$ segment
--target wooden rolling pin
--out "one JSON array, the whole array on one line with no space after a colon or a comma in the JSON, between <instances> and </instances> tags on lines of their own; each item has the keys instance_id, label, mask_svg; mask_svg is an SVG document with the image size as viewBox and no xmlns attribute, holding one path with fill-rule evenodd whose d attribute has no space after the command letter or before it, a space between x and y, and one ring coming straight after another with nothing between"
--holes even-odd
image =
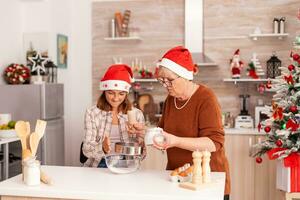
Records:
<instances>
[{"instance_id":1,"label":"wooden rolling pin","mask_svg":"<svg viewBox=\"0 0 300 200\"><path fill-rule=\"evenodd\" d=\"M44 183L50 185L52 185L53 184L52 179L41 170L40 176L40 180Z\"/></svg>"}]
</instances>

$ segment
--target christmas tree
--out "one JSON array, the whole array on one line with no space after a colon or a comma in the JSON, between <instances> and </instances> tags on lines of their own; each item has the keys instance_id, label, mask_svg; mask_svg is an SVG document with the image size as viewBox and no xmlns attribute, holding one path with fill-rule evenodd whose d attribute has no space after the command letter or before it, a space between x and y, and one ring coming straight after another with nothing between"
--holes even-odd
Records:
<instances>
[{"instance_id":1,"label":"christmas tree","mask_svg":"<svg viewBox=\"0 0 300 200\"><path fill-rule=\"evenodd\" d=\"M267 153L270 159L281 159L294 156L300 153L300 100L300 55L292 52L290 56L293 63L286 67L281 67L281 75L272 80L272 88L277 92L273 97L272 104L269 108L269 112L264 114L268 114L269 118L258 125L259 130L263 128L266 133L266 140L256 145L255 146L255 151L254 155L257 163L261 163L263 154Z\"/></svg>"}]
</instances>

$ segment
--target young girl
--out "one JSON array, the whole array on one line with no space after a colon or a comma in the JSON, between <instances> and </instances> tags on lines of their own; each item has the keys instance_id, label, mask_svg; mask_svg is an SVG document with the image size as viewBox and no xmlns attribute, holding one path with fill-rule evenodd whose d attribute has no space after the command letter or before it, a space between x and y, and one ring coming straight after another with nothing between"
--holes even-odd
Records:
<instances>
[{"instance_id":1,"label":"young girl","mask_svg":"<svg viewBox=\"0 0 300 200\"><path fill-rule=\"evenodd\" d=\"M138 132L134 132L135 130L134 126L140 127L144 127L144 117L141 111L133 107L128 98L129 90L131 86L131 82L133 75L130 67L123 64L116 64L108 68L100 83L100 90L103 91L98 100L97 105L87 109L85 116L85 133L82 150L84 155L89 159L83 165L89 167L106 167L104 156L106 154L114 151L114 144L117 142L128 142L134 140L139 142L143 142L143 136ZM128 126L128 120L127 111L130 110L134 110L136 114L136 119L137 123L133 126Z\"/></svg>"}]
</instances>

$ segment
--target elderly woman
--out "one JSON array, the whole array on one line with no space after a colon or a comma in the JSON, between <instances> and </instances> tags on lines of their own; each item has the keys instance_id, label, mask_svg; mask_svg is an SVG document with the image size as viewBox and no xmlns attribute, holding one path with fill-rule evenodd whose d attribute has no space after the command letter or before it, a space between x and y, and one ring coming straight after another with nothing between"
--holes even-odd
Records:
<instances>
[{"instance_id":1,"label":"elderly woman","mask_svg":"<svg viewBox=\"0 0 300 200\"><path fill-rule=\"evenodd\" d=\"M226 183L224 199L229 199L230 187L229 168L227 159L225 155L224 142L224 133L221 121L221 111L216 97L210 88L204 85L193 82L193 74L197 71L193 62L189 51L183 47L179 46L171 49L164 55L159 64L158 75L158 81L168 90L168 95L165 101L163 113L159 125L162 129L167 142L163 145L155 144L158 149L166 149L168 160L167 169L172 170L184 165L186 163L192 163L192 151L201 150L207 150L211 152L211 158L210 165L212 171L226 172Z\"/></svg>"},{"instance_id":2,"label":"elderly woman","mask_svg":"<svg viewBox=\"0 0 300 200\"><path fill-rule=\"evenodd\" d=\"M129 91L133 74L129 66L121 64L113 65L107 70L100 83L100 88L103 92L98 99L97 105L93 106L86 111L85 118L85 132L82 150L87 159L83 166L92 167L107 168L106 163L104 158L105 154L109 153L114 151L114 144L117 142L125 142L134 141L142 143L143 141L142 135L135 133L134 126L142 128L144 127L144 117L142 112L136 108L132 108L132 105L128 98ZM134 109L136 114L136 123L131 126L128 122L127 111ZM144 148L143 156L144 158L146 152Z\"/></svg>"}]
</instances>

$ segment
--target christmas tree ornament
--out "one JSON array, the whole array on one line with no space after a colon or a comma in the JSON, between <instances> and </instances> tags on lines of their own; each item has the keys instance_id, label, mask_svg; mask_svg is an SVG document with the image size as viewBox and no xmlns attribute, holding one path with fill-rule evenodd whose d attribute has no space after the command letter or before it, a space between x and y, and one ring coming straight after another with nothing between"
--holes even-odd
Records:
<instances>
[{"instance_id":1,"label":"christmas tree ornament","mask_svg":"<svg viewBox=\"0 0 300 200\"><path fill-rule=\"evenodd\" d=\"M295 120L291 119L290 118L286 124L286 129L290 129L292 131L297 131L297 130L299 126L299 124L297 124L297 122Z\"/></svg>"},{"instance_id":2,"label":"christmas tree ornament","mask_svg":"<svg viewBox=\"0 0 300 200\"><path fill-rule=\"evenodd\" d=\"M266 84L266 87L267 89L271 89L272 87L272 83L269 79Z\"/></svg>"},{"instance_id":3,"label":"christmas tree ornament","mask_svg":"<svg viewBox=\"0 0 300 200\"><path fill-rule=\"evenodd\" d=\"M260 157L256 157L256 163L260 164L261 162L262 164L263 159Z\"/></svg>"},{"instance_id":4,"label":"christmas tree ornament","mask_svg":"<svg viewBox=\"0 0 300 200\"><path fill-rule=\"evenodd\" d=\"M241 70L242 70L244 64L240 59L240 51L241 50L237 49L234 54L231 60L230 61L231 74L233 79L237 79L240 78L241 74Z\"/></svg>"},{"instance_id":5,"label":"christmas tree ornament","mask_svg":"<svg viewBox=\"0 0 300 200\"><path fill-rule=\"evenodd\" d=\"M290 111L293 113L297 113L298 111L297 106L294 105L290 107Z\"/></svg>"},{"instance_id":6,"label":"christmas tree ornament","mask_svg":"<svg viewBox=\"0 0 300 200\"><path fill-rule=\"evenodd\" d=\"M279 106L275 103L274 102L272 106L273 108L273 116L274 120L282 120L283 118L283 109L281 107L277 107Z\"/></svg>"},{"instance_id":7,"label":"christmas tree ornament","mask_svg":"<svg viewBox=\"0 0 300 200\"><path fill-rule=\"evenodd\" d=\"M264 129L265 132L268 133L271 131L271 127L270 126L266 126Z\"/></svg>"},{"instance_id":8,"label":"christmas tree ornament","mask_svg":"<svg viewBox=\"0 0 300 200\"><path fill-rule=\"evenodd\" d=\"M289 85L293 85L294 83L294 81L292 75L288 75L290 76L284 76L284 78Z\"/></svg>"},{"instance_id":9,"label":"christmas tree ornament","mask_svg":"<svg viewBox=\"0 0 300 200\"><path fill-rule=\"evenodd\" d=\"M283 144L281 140L280 139L275 142L277 146L277 147L281 147Z\"/></svg>"},{"instance_id":10,"label":"christmas tree ornament","mask_svg":"<svg viewBox=\"0 0 300 200\"><path fill-rule=\"evenodd\" d=\"M281 59L280 61L274 52L273 54L269 60L267 62L267 78L276 78L274 77L280 76L281 72L280 70L281 64Z\"/></svg>"},{"instance_id":11,"label":"christmas tree ornament","mask_svg":"<svg viewBox=\"0 0 300 200\"><path fill-rule=\"evenodd\" d=\"M289 72L290 71L293 71L295 68L296 67L292 64L291 63L288 67Z\"/></svg>"},{"instance_id":12,"label":"christmas tree ornament","mask_svg":"<svg viewBox=\"0 0 300 200\"><path fill-rule=\"evenodd\" d=\"M292 57L294 61L298 61L300 58L299 54L293 54L293 56Z\"/></svg>"}]
</instances>

